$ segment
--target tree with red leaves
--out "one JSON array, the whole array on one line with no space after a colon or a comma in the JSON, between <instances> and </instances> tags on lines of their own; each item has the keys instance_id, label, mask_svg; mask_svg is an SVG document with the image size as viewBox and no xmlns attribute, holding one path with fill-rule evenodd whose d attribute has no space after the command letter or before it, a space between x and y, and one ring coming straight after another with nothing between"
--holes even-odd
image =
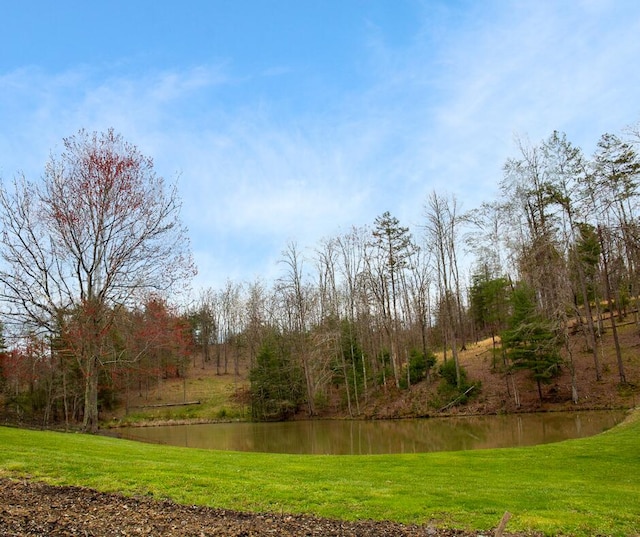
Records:
<instances>
[{"instance_id":1,"label":"tree with red leaves","mask_svg":"<svg viewBox=\"0 0 640 537\"><path fill-rule=\"evenodd\" d=\"M0 223L3 227L0 242L0 299L14 327L53 336L63 331L74 335L74 350L85 381L83 427L85 431L96 431L98 426L98 377L113 347L107 343L119 310L140 305L150 292L167 295L178 291L195 273L186 231L180 219L180 204L175 183L169 185L155 173L152 160L111 130L101 133L81 132L64 140L64 150L58 155L51 155L41 182L32 182L21 176L9 186L0 186Z\"/></svg>"}]
</instances>

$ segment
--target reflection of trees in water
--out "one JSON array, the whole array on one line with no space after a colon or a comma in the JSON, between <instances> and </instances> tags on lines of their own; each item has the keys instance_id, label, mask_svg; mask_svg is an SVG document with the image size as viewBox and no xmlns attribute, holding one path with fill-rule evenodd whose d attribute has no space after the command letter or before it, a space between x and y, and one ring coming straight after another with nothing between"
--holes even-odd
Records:
<instances>
[{"instance_id":1,"label":"reflection of trees in water","mask_svg":"<svg viewBox=\"0 0 640 537\"><path fill-rule=\"evenodd\" d=\"M414 453L440 451L451 451L532 445L597 434L621 421L625 415L624 411L574 413L522 414L515 415L368 421L357 420L280 422L274 423L239 423L135 428L129 431L122 429L121 436L156 443L213 449L286 453L333 454L355 454Z\"/></svg>"}]
</instances>

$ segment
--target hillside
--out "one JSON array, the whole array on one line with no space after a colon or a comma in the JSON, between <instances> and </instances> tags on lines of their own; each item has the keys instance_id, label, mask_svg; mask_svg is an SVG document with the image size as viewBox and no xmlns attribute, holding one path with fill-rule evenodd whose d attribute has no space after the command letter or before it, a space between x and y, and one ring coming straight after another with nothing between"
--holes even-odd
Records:
<instances>
[{"instance_id":1,"label":"hillside","mask_svg":"<svg viewBox=\"0 0 640 537\"><path fill-rule=\"evenodd\" d=\"M407 390L387 389L361 402L359 418L394 418L451 414L491 414L503 412L524 412L618 408L631 408L640 404L640 337L635 323L629 322L619 325L619 335L627 384L620 385L613 341L610 331L605 332L601 340L600 359L603 379L596 381L592 352L587 351L582 334L574 334L570 340L579 401L575 405L571 399L571 369L565 364L560 375L548 385L543 386L543 401L539 400L535 383L526 371L516 372L513 376L520 400L520 406L516 405L511 380L508 385L506 375L492 368L492 344L490 339L468 344L466 350L460 352L460 363L466 371L470 382L479 382L480 386L466 404L442 409L438 388L441 379L435 374ZM150 392L129 394L128 409L124 403L110 413L103 416L104 422L110 424L174 421L215 421L251 418L247 364L241 362L238 376L233 374L233 367L230 363L227 373L218 374L214 362L204 363L196 359L183 378L165 380ZM320 418L344 418L350 416L335 403L328 405Z\"/></svg>"},{"instance_id":2,"label":"hillside","mask_svg":"<svg viewBox=\"0 0 640 537\"><path fill-rule=\"evenodd\" d=\"M520 406L516 406L512 385L503 373L492 370L492 344L490 338L468 346L467 350L460 353L460 363L466 369L470 382L481 382L479 392L466 404L449 408L445 411L450 414L492 414L497 413L600 409L615 408L632 408L640 403L640 338L635 324L629 323L618 327L627 385L620 385L613 341L610 331L604 334L601 343L600 363L602 370L602 380L596 381L593 354L586 349L581 333L573 336L571 342L579 403L572 403L571 373L567 364L563 367L560 375L548 385L543 385L543 401L539 399L536 385L527 371L520 371L513 374L520 400ZM370 417L407 417L415 415L434 415L439 409L428 406L437 392L438 380L431 383L420 383L409 392L401 393L392 401L381 400L375 403L369 413Z\"/></svg>"}]
</instances>

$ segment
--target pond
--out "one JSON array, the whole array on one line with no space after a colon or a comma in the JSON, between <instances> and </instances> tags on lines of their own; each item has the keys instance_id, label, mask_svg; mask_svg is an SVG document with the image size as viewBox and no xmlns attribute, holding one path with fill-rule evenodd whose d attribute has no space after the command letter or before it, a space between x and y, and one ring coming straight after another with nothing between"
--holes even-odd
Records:
<instances>
[{"instance_id":1,"label":"pond","mask_svg":"<svg viewBox=\"0 0 640 537\"><path fill-rule=\"evenodd\" d=\"M301 454L385 454L467 450L535 445L595 435L621 422L627 414L623 411L583 411L569 412L395 420L322 420L267 423L252 423L246 422L121 428L109 431L109 435L145 442L206 449Z\"/></svg>"}]
</instances>

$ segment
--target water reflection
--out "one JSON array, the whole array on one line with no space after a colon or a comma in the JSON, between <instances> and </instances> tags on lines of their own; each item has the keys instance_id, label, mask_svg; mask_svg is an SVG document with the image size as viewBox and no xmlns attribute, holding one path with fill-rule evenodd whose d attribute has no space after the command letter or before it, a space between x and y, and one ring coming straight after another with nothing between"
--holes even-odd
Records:
<instances>
[{"instance_id":1,"label":"water reflection","mask_svg":"<svg viewBox=\"0 0 640 537\"><path fill-rule=\"evenodd\" d=\"M619 423L625 416L624 411L594 411L590 412L530 414L401 420L359 421L304 421L277 423L242 423L183 425L117 429L116 435L123 438L155 443L220 450L247 451L299 454L379 454L466 450L533 445L595 435Z\"/></svg>"}]
</instances>

